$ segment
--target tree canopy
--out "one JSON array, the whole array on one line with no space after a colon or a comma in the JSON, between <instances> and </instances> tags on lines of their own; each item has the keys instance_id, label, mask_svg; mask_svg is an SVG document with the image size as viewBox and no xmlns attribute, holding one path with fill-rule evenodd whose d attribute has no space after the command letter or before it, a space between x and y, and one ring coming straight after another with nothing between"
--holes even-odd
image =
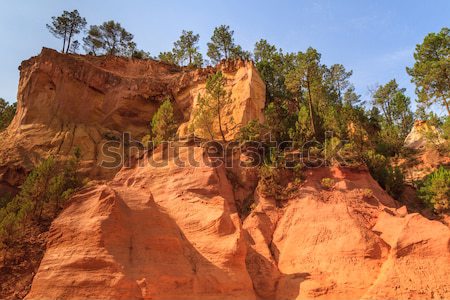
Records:
<instances>
[{"instance_id":1,"label":"tree canopy","mask_svg":"<svg viewBox=\"0 0 450 300\"><path fill-rule=\"evenodd\" d=\"M445 27L438 33L431 33L426 36L422 44L417 44L414 55L415 63L412 68L407 68L407 72L412 78L412 82L416 84L416 92L418 96L418 101L427 106L434 104L441 105L445 107L450 117L450 29Z\"/></svg>"},{"instance_id":2,"label":"tree canopy","mask_svg":"<svg viewBox=\"0 0 450 300\"><path fill-rule=\"evenodd\" d=\"M85 50L94 55L103 54L122 56L131 56L136 47L136 45L133 40L134 36L130 33L117 22L111 20L99 25L94 25L90 26L87 36L83 39Z\"/></svg>"},{"instance_id":3,"label":"tree canopy","mask_svg":"<svg viewBox=\"0 0 450 300\"><path fill-rule=\"evenodd\" d=\"M85 28L87 23L85 18L81 17L77 9L72 11L64 11L60 16L56 16L52 17L52 23L46 25L48 29L56 38L63 39L62 53L68 53L72 46L72 42L71 41L73 37L81 32Z\"/></svg>"},{"instance_id":4,"label":"tree canopy","mask_svg":"<svg viewBox=\"0 0 450 300\"><path fill-rule=\"evenodd\" d=\"M198 44L200 36L198 34L194 34L193 31L189 31L183 30L181 35L179 39L174 44L173 52L175 56L178 60L180 65L185 65L192 66L201 67L203 63L203 59L201 53L199 52L199 48Z\"/></svg>"},{"instance_id":5,"label":"tree canopy","mask_svg":"<svg viewBox=\"0 0 450 300\"><path fill-rule=\"evenodd\" d=\"M243 50L241 46L235 44L234 39L234 31L230 29L229 25L222 25L215 28L212 36L211 37L211 42L207 43L208 50L207 53L208 56L215 65L223 59L237 58L246 59L250 59L251 55L249 52Z\"/></svg>"},{"instance_id":6,"label":"tree canopy","mask_svg":"<svg viewBox=\"0 0 450 300\"><path fill-rule=\"evenodd\" d=\"M223 126L223 114L225 106L231 103L231 94L225 90L225 79L221 71L219 71L207 78L206 87L206 93L204 96L198 95L197 102L197 108L194 112L194 127L197 127L204 132L207 132L213 140L215 136L212 125L217 118L217 120L219 131L222 141L226 142L226 139Z\"/></svg>"},{"instance_id":7,"label":"tree canopy","mask_svg":"<svg viewBox=\"0 0 450 300\"><path fill-rule=\"evenodd\" d=\"M14 117L16 111L17 103L12 104L8 104L8 102L2 98L0 98L0 131L2 131L8 127Z\"/></svg>"}]
</instances>

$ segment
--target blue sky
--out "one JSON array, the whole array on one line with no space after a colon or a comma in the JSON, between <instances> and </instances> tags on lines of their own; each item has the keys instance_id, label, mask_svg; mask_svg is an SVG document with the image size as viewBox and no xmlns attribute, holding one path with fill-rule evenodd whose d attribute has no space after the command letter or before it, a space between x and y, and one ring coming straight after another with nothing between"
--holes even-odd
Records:
<instances>
[{"instance_id":1,"label":"blue sky","mask_svg":"<svg viewBox=\"0 0 450 300\"><path fill-rule=\"evenodd\" d=\"M21 61L37 54L43 46L60 49L62 44L48 32L45 26L52 16L60 14L64 10L78 9L91 25L112 19L120 22L126 29L134 34L138 46L156 56L160 51L169 50L184 28L200 34L201 51L206 52L206 45L215 26L227 23L235 32L235 41L248 50L252 50L255 42L264 38L286 51L304 50L310 46L315 47L322 55L322 61L327 64L340 63L354 72L352 81L365 100L369 99L368 88L396 78L401 86L407 88L408 95L415 100L414 89L404 68L413 64L413 53L416 44L421 42L427 33L439 31L444 26L450 26L450 0L420 1L373 0L311 1L245 1L241 0L213 1L114 1L89 1L85 0L69 1L48 0L32 1L12 1L0 0L0 36L2 43L0 50L0 97L15 102L19 73L17 68Z\"/></svg>"}]
</instances>

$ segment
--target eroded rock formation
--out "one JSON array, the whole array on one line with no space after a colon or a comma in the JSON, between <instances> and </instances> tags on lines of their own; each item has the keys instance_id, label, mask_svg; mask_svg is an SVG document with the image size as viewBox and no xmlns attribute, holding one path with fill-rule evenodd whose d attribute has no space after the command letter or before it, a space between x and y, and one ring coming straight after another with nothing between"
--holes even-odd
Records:
<instances>
[{"instance_id":1,"label":"eroded rock formation","mask_svg":"<svg viewBox=\"0 0 450 300\"><path fill-rule=\"evenodd\" d=\"M281 204L256 192L256 207L243 221L239 218L232 185L227 176L225 166L213 167L204 163L197 167L178 167L172 162L166 167L153 167L149 163L121 170L112 181L85 188L72 199L69 205L54 222L49 234L48 247L27 299L59 298L170 299L305 299L313 298L352 299L400 299L449 298L450 292L447 276L450 271L449 228L440 222L428 220L418 214L409 214L385 193L366 171L321 168L308 171L305 183L298 187L290 199ZM185 162L191 150L197 161L210 161L200 147L182 148L178 157ZM331 177L337 182L331 191L323 189L318 182L325 177Z\"/></svg>"},{"instance_id":2,"label":"eroded rock formation","mask_svg":"<svg viewBox=\"0 0 450 300\"><path fill-rule=\"evenodd\" d=\"M116 57L99 57L76 55L65 55L45 47L39 55L23 62L20 67L20 80L18 90L18 110L16 116L6 132L1 134L0 161L0 183L4 188L18 185L36 162L43 157L53 154L63 157L70 155L75 146L81 147L83 168L91 178L110 178L120 169L120 165L115 168L98 168L99 163L105 159L104 143L116 147L129 146L128 142L123 142L123 133L129 133L132 140L140 141L149 130L149 124L153 115L163 100L168 97L174 102L176 117L181 124L180 135L186 135L192 112L197 96L205 92L205 84L207 77L218 70L222 71L226 80L226 89L231 92L232 104L225 108L224 129L227 137L233 137L238 131L241 125L255 119L262 121L265 98L265 86L251 62L237 61L224 62L215 68L197 69L181 68L152 60L138 60Z\"/></svg>"},{"instance_id":3,"label":"eroded rock formation","mask_svg":"<svg viewBox=\"0 0 450 300\"><path fill-rule=\"evenodd\" d=\"M67 156L75 145L83 151L83 168L90 177L105 180L94 180L74 195L58 218L51 225L45 254L26 299L364 299L450 299L448 276L450 272L449 227L438 221L431 221L418 214L411 214L379 187L366 170L331 168L306 169L304 182L291 182L289 198L280 201L264 195L258 184L258 168L243 168L236 163L247 155L235 150L229 159L235 163L232 167L211 165L212 159L203 148L187 143L167 159L161 147L152 152L153 162L169 162L159 166L142 156L130 166L107 170L97 167L102 157L100 146L107 140L123 144L121 134L126 131L138 140L148 131L147 124L163 99L168 96L174 101L176 114L181 124L179 134L186 134L197 95L205 92L205 79L217 69L183 69L157 62L116 58L63 55L45 48L40 55L22 63L18 97L19 103L17 115L8 130L1 135L0 160L0 188L17 186L36 161L50 154ZM254 119L262 121L265 87L251 62L226 62L216 67L224 72L234 102L226 111L226 129L228 138L235 135L240 125ZM319 182L326 177L335 179L335 186L325 190ZM192 159L200 163L179 165ZM245 206L252 211L243 213Z\"/></svg>"}]
</instances>

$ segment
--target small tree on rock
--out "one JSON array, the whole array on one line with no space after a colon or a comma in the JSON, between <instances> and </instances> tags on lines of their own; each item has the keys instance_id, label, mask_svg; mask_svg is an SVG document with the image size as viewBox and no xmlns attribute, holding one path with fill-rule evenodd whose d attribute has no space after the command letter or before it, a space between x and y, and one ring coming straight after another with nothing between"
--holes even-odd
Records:
<instances>
[{"instance_id":1,"label":"small tree on rock","mask_svg":"<svg viewBox=\"0 0 450 300\"><path fill-rule=\"evenodd\" d=\"M224 87L225 83L225 79L221 71L219 71L208 78L206 85L206 93L203 97L199 95L197 103L197 108L194 113L194 126L200 126L202 130L209 132L213 139L212 125L213 121L217 118L220 135L224 143L226 140L223 128L223 119L224 107L232 102L231 96L230 92L225 91Z\"/></svg>"},{"instance_id":2,"label":"small tree on rock","mask_svg":"<svg viewBox=\"0 0 450 300\"><path fill-rule=\"evenodd\" d=\"M207 44L208 48L207 54L210 58L212 62L216 64L223 59L238 58L246 60L250 59L251 55L250 52L244 51L241 46L235 44L233 34L234 36L234 31L230 29L229 25L222 25L215 28L210 42Z\"/></svg>"},{"instance_id":3,"label":"small tree on rock","mask_svg":"<svg viewBox=\"0 0 450 300\"><path fill-rule=\"evenodd\" d=\"M57 38L63 39L63 44L62 53L68 53L71 48L71 40L74 36L78 34L85 28L87 23L85 18L81 17L77 9L72 11L64 11L60 16L56 17L56 16L52 17L52 23L46 25L49 31Z\"/></svg>"},{"instance_id":4,"label":"small tree on rock","mask_svg":"<svg viewBox=\"0 0 450 300\"><path fill-rule=\"evenodd\" d=\"M152 133L152 139L155 145L157 145L164 141L169 141L175 136L178 126L174 116L173 105L168 97L161 105L158 110L155 114L152 119L151 125Z\"/></svg>"},{"instance_id":5,"label":"small tree on rock","mask_svg":"<svg viewBox=\"0 0 450 300\"><path fill-rule=\"evenodd\" d=\"M103 52L109 55L124 56L131 56L137 45L133 41L134 36L123 28L120 23L110 20L98 26L94 25L90 27L88 34L83 40L85 49L93 54L97 54L98 50L103 50Z\"/></svg>"},{"instance_id":6,"label":"small tree on rock","mask_svg":"<svg viewBox=\"0 0 450 300\"><path fill-rule=\"evenodd\" d=\"M183 30L182 34L178 40L174 43L174 47L173 52L178 59L180 64L187 64L188 66L192 66L201 67L203 63L203 59L198 47L199 35L192 32L194 31L187 31Z\"/></svg>"}]
</instances>

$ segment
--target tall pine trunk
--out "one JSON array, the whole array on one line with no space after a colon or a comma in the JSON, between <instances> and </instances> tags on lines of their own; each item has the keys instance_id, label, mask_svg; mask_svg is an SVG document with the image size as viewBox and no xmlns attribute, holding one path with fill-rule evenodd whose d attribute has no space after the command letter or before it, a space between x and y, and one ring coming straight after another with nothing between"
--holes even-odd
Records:
<instances>
[{"instance_id":1,"label":"tall pine trunk","mask_svg":"<svg viewBox=\"0 0 450 300\"><path fill-rule=\"evenodd\" d=\"M316 132L314 120L314 115L313 110L312 99L310 87L310 82L311 81L307 80L308 98L309 110L310 116L310 120L313 133L316 138Z\"/></svg>"},{"instance_id":2,"label":"tall pine trunk","mask_svg":"<svg viewBox=\"0 0 450 300\"><path fill-rule=\"evenodd\" d=\"M444 98L443 100L444 104L446 107L448 115L450 116L450 106L447 100Z\"/></svg>"},{"instance_id":3,"label":"tall pine trunk","mask_svg":"<svg viewBox=\"0 0 450 300\"><path fill-rule=\"evenodd\" d=\"M222 127L221 117L220 108L220 103L217 108L218 116L219 128L222 138L223 142L226 143L226 139L224 135L224 133Z\"/></svg>"},{"instance_id":4,"label":"tall pine trunk","mask_svg":"<svg viewBox=\"0 0 450 300\"><path fill-rule=\"evenodd\" d=\"M69 33L68 44L67 43L66 53L67 53L69 52L69 48L71 43L71 38L73 34L73 30L72 27Z\"/></svg>"},{"instance_id":5,"label":"tall pine trunk","mask_svg":"<svg viewBox=\"0 0 450 300\"><path fill-rule=\"evenodd\" d=\"M63 43L62 53L64 53L65 50L66 40L67 31L65 30L64 34Z\"/></svg>"}]
</instances>

